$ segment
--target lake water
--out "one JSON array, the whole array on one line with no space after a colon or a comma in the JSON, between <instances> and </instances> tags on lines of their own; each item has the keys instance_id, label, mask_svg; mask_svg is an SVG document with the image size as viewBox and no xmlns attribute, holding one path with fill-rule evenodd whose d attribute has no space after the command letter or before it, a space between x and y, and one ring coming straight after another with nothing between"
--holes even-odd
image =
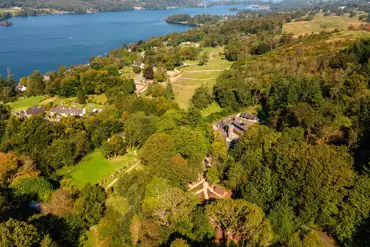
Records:
<instances>
[{"instance_id":1,"label":"lake water","mask_svg":"<svg viewBox=\"0 0 370 247\"><path fill-rule=\"evenodd\" d=\"M79 64L88 63L90 56L103 55L110 50L120 47L124 43L130 43L173 32L182 32L188 30L189 26L169 24L164 21L168 16L178 13L186 13L191 15L204 14L236 14L228 10L233 7L241 9L251 8L247 5L222 5L206 8L184 8L164 10L149 10L109 12L95 14L67 15L48 15L32 17L18 17L10 19L14 25L8 28L0 27L0 73L4 75L9 67L16 78L29 75L35 68L44 72L57 69L59 65L69 66L73 64Z\"/></svg>"}]
</instances>

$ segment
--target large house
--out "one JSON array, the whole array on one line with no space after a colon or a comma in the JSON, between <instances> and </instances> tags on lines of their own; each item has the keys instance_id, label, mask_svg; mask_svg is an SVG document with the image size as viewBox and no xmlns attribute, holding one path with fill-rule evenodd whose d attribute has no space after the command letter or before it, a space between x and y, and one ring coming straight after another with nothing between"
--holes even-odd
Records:
<instances>
[{"instance_id":1,"label":"large house","mask_svg":"<svg viewBox=\"0 0 370 247\"><path fill-rule=\"evenodd\" d=\"M251 114L244 112L245 113L240 113L236 115L233 117L229 117L221 120L217 122L213 125L214 130L215 130L219 131L228 144L229 146L236 142L239 138L240 136L244 134L248 127L259 122L259 121L256 115Z\"/></svg>"},{"instance_id":2,"label":"large house","mask_svg":"<svg viewBox=\"0 0 370 247\"><path fill-rule=\"evenodd\" d=\"M68 107L68 108L61 105L59 105L50 109L50 116L52 117L56 115L65 116L63 117L72 116L77 116L81 117L85 115L86 114L86 110L83 108L72 107Z\"/></svg>"}]
</instances>

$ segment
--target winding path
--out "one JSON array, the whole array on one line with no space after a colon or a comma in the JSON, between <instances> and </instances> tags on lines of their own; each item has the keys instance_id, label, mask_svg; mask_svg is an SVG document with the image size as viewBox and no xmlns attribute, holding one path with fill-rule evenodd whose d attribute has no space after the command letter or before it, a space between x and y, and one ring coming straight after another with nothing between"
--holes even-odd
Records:
<instances>
[{"instance_id":1,"label":"winding path","mask_svg":"<svg viewBox=\"0 0 370 247\"><path fill-rule=\"evenodd\" d=\"M136 168L136 167L140 165L140 161L137 162L125 171L122 173L124 174L129 172ZM104 189L107 190L115 184L119 179L120 178L116 178Z\"/></svg>"}]
</instances>

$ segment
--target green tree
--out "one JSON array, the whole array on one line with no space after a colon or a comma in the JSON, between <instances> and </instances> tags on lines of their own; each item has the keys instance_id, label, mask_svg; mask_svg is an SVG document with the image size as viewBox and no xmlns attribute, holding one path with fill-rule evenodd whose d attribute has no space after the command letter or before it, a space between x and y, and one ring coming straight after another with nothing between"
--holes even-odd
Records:
<instances>
[{"instance_id":1,"label":"green tree","mask_svg":"<svg viewBox=\"0 0 370 247\"><path fill-rule=\"evenodd\" d=\"M151 135L156 131L157 127L157 121L155 117L151 116L147 116L143 113L142 112L140 113L136 113L129 116L124 125L125 125L125 140L127 140L127 144L131 146L136 146L141 147L149 137Z\"/></svg>"},{"instance_id":2,"label":"green tree","mask_svg":"<svg viewBox=\"0 0 370 247\"><path fill-rule=\"evenodd\" d=\"M201 113L200 110L194 107L190 107L188 110L186 115L185 118L187 124L193 127L199 126L203 121L203 118Z\"/></svg>"},{"instance_id":3,"label":"green tree","mask_svg":"<svg viewBox=\"0 0 370 247\"><path fill-rule=\"evenodd\" d=\"M41 177L36 177L32 178L21 178L16 180L12 183L10 187L14 188L14 193L17 195L27 196L31 196L36 200L44 201L48 200L51 194L53 189L52 186L45 178Z\"/></svg>"},{"instance_id":4,"label":"green tree","mask_svg":"<svg viewBox=\"0 0 370 247\"><path fill-rule=\"evenodd\" d=\"M171 82L170 81L168 82L167 83L165 91L164 96L166 99L173 100L174 98L174 93L173 91Z\"/></svg>"},{"instance_id":5,"label":"green tree","mask_svg":"<svg viewBox=\"0 0 370 247\"><path fill-rule=\"evenodd\" d=\"M50 166L51 166L56 169L60 168L64 166L69 166L74 165L75 162L74 145L73 141L69 139L57 139L55 140L54 140L49 150L51 158L50 160L51 162Z\"/></svg>"},{"instance_id":6,"label":"green tree","mask_svg":"<svg viewBox=\"0 0 370 247\"><path fill-rule=\"evenodd\" d=\"M32 225L25 223L26 222L10 219L9 220L0 224L0 245L10 247L30 247L35 245L39 242L40 238L36 228Z\"/></svg>"},{"instance_id":7,"label":"green tree","mask_svg":"<svg viewBox=\"0 0 370 247\"><path fill-rule=\"evenodd\" d=\"M167 76L167 70L165 66L161 65L162 66L158 66L156 71L155 74L154 79L159 82L164 82L166 80Z\"/></svg>"},{"instance_id":8,"label":"green tree","mask_svg":"<svg viewBox=\"0 0 370 247\"><path fill-rule=\"evenodd\" d=\"M12 74L10 70L8 69L7 73L8 73L7 79L2 78L1 74L0 77L0 101L7 102L11 100L16 94L16 87L17 83Z\"/></svg>"},{"instance_id":9,"label":"green tree","mask_svg":"<svg viewBox=\"0 0 370 247\"><path fill-rule=\"evenodd\" d=\"M143 146L139 153L140 158L144 164L150 165L155 167L154 171L165 165L170 163L170 160L173 154L174 144L173 140L170 135L166 134L155 134L150 136Z\"/></svg>"},{"instance_id":10,"label":"green tree","mask_svg":"<svg viewBox=\"0 0 370 247\"><path fill-rule=\"evenodd\" d=\"M0 104L0 147L2 146L3 138L5 134L7 124L7 120L9 119L11 115L10 114L10 107L6 105Z\"/></svg>"},{"instance_id":11,"label":"green tree","mask_svg":"<svg viewBox=\"0 0 370 247\"><path fill-rule=\"evenodd\" d=\"M126 146L124 141L122 137L120 136L115 135L111 137L107 142L103 143L102 148L103 153L105 157L110 157L112 156L116 157L117 155L121 155L125 154L126 150Z\"/></svg>"},{"instance_id":12,"label":"green tree","mask_svg":"<svg viewBox=\"0 0 370 247\"><path fill-rule=\"evenodd\" d=\"M153 68L152 66L148 66L144 68L143 72L143 76L147 79L151 80L154 79L154 73Z\"/></svg>"},{"instance_id":13,"label":"green tree","mask_svg":"<svg viewBox=\"0 0 370 247\"><path fill-rule=\"evenodd\" d=\"M313 230L303 230L292 235L287 245L287 246L292 247L300 246L303 247L324 247L328 245L321 240L319 235Z\"/></svg>"},{"instance_id":14,"label":"green tree","mask_svg":"<svg viewBox=\"0 0 370 247\"><path fill-rule=\"evenodd\" d=\"M278 236L279 240L284 243L287 243L297 229L296 218L293 208L285 204L281 203L277 203L277 205L273 207L268 216L274 231Z\"/></svg>"},{"instance_id":15,"label":"green tree","mask_svg":"<svg viewBox=\"0 0 370 247\"><path fill-rule=\"evenodd\" d=\"M182 127L174 130L171 134L173 138L175 145L175 150L191 163L198 164L201 162L207 153L209 148L209 143L203 131L192 128Z\"/></svg>"},{"instance_id":16,"label":"green tree","mask_svg":"<svg viewBox=\"0 0 370 247\"><path fill-rule=\"evenodd\" d=\"M252 54L257 55L261 55L269 51L270 49L269 45L263 42L262 42L256 46L252 49Z\"/></svg>"},{"instance_id":17,"label":"green tree","mask_svg":"<svg viewBox=\"0 0 370 247\"><path fill-rule=\"evenodd\" d=\"M155 84L150 87L150 90L153 97L159 97L163 96L165 92L165 88L160 84Z\"/></svg>"},{"instance_id":18,"label":"green tree","mask_svg":"<svg viewBox=\"0 0 370 247\"><path fill-rule=\"evenodd\" d=\"M78 198L75 203L74 208L75 212L80 216L87 225L87 226L91 226L97 224L104 212L105 208L105 202L106 196L104 191L100 186L87 184L83 188L80 193Z\"/></svg>"},{"instance_id":19,"label":"green tree","mask_svg":"<svg viewBox=\"0 0 370 247\"><path fill-rule=\"evenodd\" d=\"M200 55L198 65L201 66L206 65L208 61L209 57L209 56L208 52L205 51Z\"/></svg>"},{"instance_id":20,"label":"green tree","mask_svg":"<svg viewBox=\"0 0 370 247\"><path fill-rule=\"evenodd\" d=\"M43 238L43 239L40 244L40 247L58 247L58 244L51 238L49 234L47 235Z\"/></svg>"},{"instance_id":21,"label":"green tree","mask_svg":"<svg viewBox=\"0 0 370 247\"><path fill-rule=\"evenodd\" d=\"M229 61L235 61L240 57L244 56L244 53L246 49L246 43L240 40L234 40L225 46L224 52L225 58Z\"/></svg>"},{"instance_id":22,"label":"green tree","mask_svg":"<svg viewBox=\"0 0 370 247\"><path fill-rule=\"evenodd\" d=\"M36 70L32 72L32 73L27 79L27 94L30 96L40 95L44 93L45 87L45 83L43 77L40 72Z\"/></svg>"},{"instance_id":23,"label":"green tree","mask_svg":"<svg viewBox=\"0 0 370 247\"><path fill-rule=\"evenodd\" d=\"M196 197L191 193L185 192L178 188L172 188L166 184L165 180L162 182L155 180L160 183L155 184L150 183L147 188L146 197L143 206L143 211L146 216L154 221L155 223L164 228L170 233L177 231L181 232L186 230L192 226L189 216L195 209L197 202Z\"/></svg>"},{"instance_id":24,"label":"green tree","mask_svg":"<svg viewBox=\"0 0 370 247\"><path fill-rule=\"evenodd\" d=\"M263 210L256 205L242 200L225 199L216 201L206 206L206 213L208 217L210 217L213 222L224 231L229 239L234 239L235 237L239 237L245 246L267 246L271 245L273 238L273 232L269 220L264 215Z\"/></svg>"},{"instance_id":25,"label":"green tree","mask_svg":"<svg viewBox=\"0 0 370 247\"><path fill-rule=\"evenodd\" d=\"M80 104L85 104L86 102L86 98L85 94L81 91L78 91L76 97L77 95L77 102Z\"/></svg>"},{"instance_id":26,"label":"green tree","mask_svg":"<svg viewBox=\"0 0 370 247\"><path fill-rule=\"evenodd\" d=\"M359 242L363 241L364 237L359 235L355 237L353 235L357 233L359 226L369 217L370 213L370 181L369 176L365 175L357 176L355 181L354 186L349 192L349 196L346 200L342 202L342 207L340 211L336 216L337 220L330 225L330 226L335 234L341 242L350 241Z\"/></svg>"},{"instance_id":27,"label":"green tree","mask_svg":"<svg viewBox=\"0 0 370 247\"><path fill-rule=\"evenodd\" d=\"M190 247L190 246L187 242L186 240L179 238L178 238L173 241L171 243L170 247Z\"/></svg>"},{"instance_id":28,"label":"green tree","mask_svg":"<svg viewBox=\"0 0 370 247\"><path fill-rule=\"evenodd\" d=\"M207 107L212 101L212 97L210 92L210 88L208 86L204 86L204 85L196 89L192 98L191 101L194 106L199 109L203 109Z\"/></svg>"}]
</instances>

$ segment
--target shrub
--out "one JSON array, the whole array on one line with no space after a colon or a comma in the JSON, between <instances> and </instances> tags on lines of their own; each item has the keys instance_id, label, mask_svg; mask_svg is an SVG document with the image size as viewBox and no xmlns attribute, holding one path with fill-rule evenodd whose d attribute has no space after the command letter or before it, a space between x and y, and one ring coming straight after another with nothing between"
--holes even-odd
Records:
<instances>
[{"instance_id":1,"label":"shrub","mask_svg":"<svg viewBox=\"0 0 370 247\"><path fill-rule=\"evenodd\" d=\"M38 200L45 201L48 199L53 189L50 183L45 179L41 177L35 177L31 178L24 178L16 180L16 181L10 186L14 188L16 196L17 195L28 195Z\"/></svg>"}]
</instances>

